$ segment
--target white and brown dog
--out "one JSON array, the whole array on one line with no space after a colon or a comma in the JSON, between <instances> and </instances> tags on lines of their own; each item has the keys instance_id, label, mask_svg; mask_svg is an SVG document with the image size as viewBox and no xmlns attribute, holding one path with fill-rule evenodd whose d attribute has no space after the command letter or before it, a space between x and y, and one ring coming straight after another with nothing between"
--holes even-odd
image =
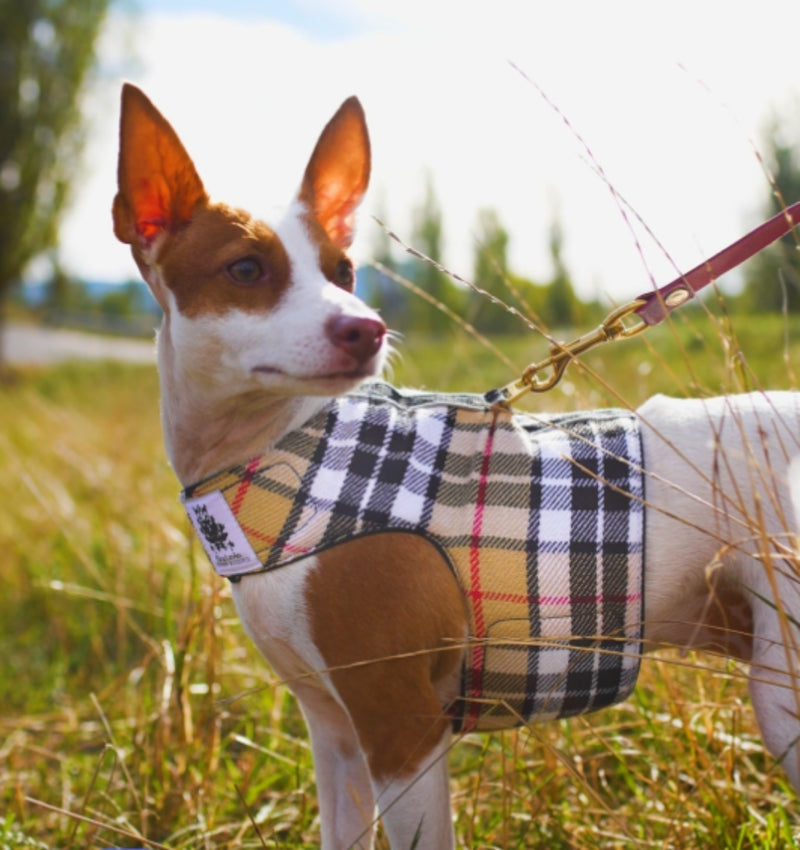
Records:
<instances>
[{"instance_id":1,"label":"white and brown dog","mask_svg":"<svg viewBox=\"0 0 800 850\"><path fill-rule=\"evenodd\" d=\"M706 648L751 661L750 693L766 743L800 789L800 697L796 679L799 599L796 528L787 479L792 460L800 453L800 396L781 392L690 401L655 397L635 411L534 418L493 408L479 397L405 394L377 381L387 352L382 319L353 294L354 269L345 252L353 238L353 215L369 182L370 149L363 111L355 98L346 101L323 131L303 176L299 194L281 221L271 227L242 210L211 202L179 138L142 92L129 84L123 89L118 193L114 203L114 233L127 244L165 315L157 341L165 440L189 513L218 573L230 577L236 605L249 636L296 695L310 730L319 792L323 848L371 847L377 809L394 849L453 847L446 756L454 728L493 728L586 711L624 697L634 685L640 650L668 645Z\"/></svg>"}]
</instances>

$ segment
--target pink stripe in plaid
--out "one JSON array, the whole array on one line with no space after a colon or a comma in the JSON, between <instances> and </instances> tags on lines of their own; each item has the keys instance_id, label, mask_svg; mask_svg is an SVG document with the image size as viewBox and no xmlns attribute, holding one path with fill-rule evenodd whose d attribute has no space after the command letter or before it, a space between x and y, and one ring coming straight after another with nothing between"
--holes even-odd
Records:
<instances>
[{"instance_id":1,"label":"pink stripe in plaid","mask_svg":"<svg viewBox=\"0 0 800 850\"><path fill-rule=\"evenodd\" d=\"M271 547L277 543L277 537L249 524L244 524L239 516L242 505L250 489L255 475L260 467L260 458L256 457L249 462L246 467L235 493L230 502L232 512L239 518L240 526L251 542L255 541ZM313 553L314 547L302 546L289 542L284 545L284 551L289 555L300 557L306 556Z\"/></svg>"},{"instance_id":2,"label":"pink stripe in plaid","mask_svg":"<svg viewBox=\"0 0 800 850\"><path fill-rule=\"evenodd\" d=\"M637 602L642 598L641 594L628 594L623 597L600 594L587 596L541 596L533 597L522 594L496 593L481 588L480 599L487 601L507 602L517 604L554 605L597 604L613 601Z\"/></svg>"},{"instance_id":3,"label":"pink stripe in plaid","mask_svg":"<svg viewBox=\"0 0 800 850\"><path fill-rule=\"evenodd\" d=\"M235 516L238 516L242 504L251 484L253 477L260 466L258 458L254 458L248 463L241 481L231 502L231 508Z\"/></svg>"},{"instance_id":4,"label":"pink stripe in plaid","mask_svg":"<svg viewBox=\"0 0 800 850\"><path fill-rule=\"evenodd\" d=\"M473 649L470 674L471 682L471 696L465 725L466 729L474 727L477 723L481 705L480 700L483 690L484 648L483 640L486 636L486 625L483 610L483 593L480 580L481 534L494 436L493 426L488 433L481 469L476 501L469 555L470 562L471 584L468 595L472 599L475 635L478 639Z\"/></svg>"}]
</instances>

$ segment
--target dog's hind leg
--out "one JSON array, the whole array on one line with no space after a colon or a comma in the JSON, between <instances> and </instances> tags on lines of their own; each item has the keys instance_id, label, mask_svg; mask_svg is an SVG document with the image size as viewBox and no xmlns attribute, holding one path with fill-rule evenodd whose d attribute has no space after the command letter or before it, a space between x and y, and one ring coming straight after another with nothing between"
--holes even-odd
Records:
<instances>
[{"instance_id":1,"label":"dog's hind leg","mask_svg":"<svg viewBox=\"0 0 800 850\"><path fill-rule=\"evenodd\" d=\"M780 761L796 790L800 791L800 633L793 615L789 611L800 611L800 594L797 587L790 593L782 593L780 602L776 604L769 600L758 599L754 604L754 628L755 634L749 678L749 687L751 698L765 744L774 757ZM791 609L783 606L791 604Z\"/></svg>"},{"instance_id":2,"label":"dog's hind leg","mask_svg":"<svg viewBox=\"0 0 800 850\"><path fill-rule=\"evenodd\" d=\"M800 460L795 459L788 467L788 495L783 534L771 545L762 547L765 551L741 570L744 576L752 575L752 595L754 643L749 683L751 698L766 747L781 763L796 790L800 793L800 533Z\"/></svg>"},{"instance_id":3,"label":"dog's hind leg","mask_svg":"<svg viewBox=\"0 0 800 850\"><path fill-rule=\"evenodd\" d=\"M800 462L790 464L790 491L793 511L787 511L787 515L794 514L794 535L790 531L779 538L777 544L763 547L765 551L741 570L744 576L751 575L754 641L749 683L751 698L766 747L781 763L796 790L800 793L800 537L796 534L800 524ZM742 583L749 584L746 577Z\"/></svg>"},{"instance_id":4,"label":"dog's hind leg","mask_svg":"<svg viewBox=\"0 0 800 850\"><path fill-rule=\"evenodd\" d=\"M793 784L800 792L800 563L797 545L799 493L791 499L787 470L797 473L799 419L797 395L780 393L684 401L655 396L639 410L646 426L643 431L648 501L646 598L646 639L656 646L670 644L722 652L751 662L749 681L751 697L766 747L783 765Z\"/></svg>"}]
</instances>

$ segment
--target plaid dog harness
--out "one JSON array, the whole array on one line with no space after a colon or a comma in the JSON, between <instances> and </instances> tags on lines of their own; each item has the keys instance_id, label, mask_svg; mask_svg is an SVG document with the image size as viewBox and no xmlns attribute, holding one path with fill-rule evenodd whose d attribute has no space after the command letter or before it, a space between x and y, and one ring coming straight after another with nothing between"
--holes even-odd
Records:
<instances>
[{"instance_id":1,"label":"plaid dog harness","mask_svg":"<svg viewBox=\"0 0 800 850\"><path fill-rule=\"evenodd\" d=\"M456 730L508 728L528 722L585 713L624 699L634 687L639 670L642 615L643 528L643 481L640 433L633 414L617 410L538 416L493 410L481 396L404 392L377 382L330 402L300 427L282 437L269 452L186 489L181 498L217 573L237 581L244 574L277 568L362 535L405 532L422 535L436 545L460 582L468 609L471 635L462 673L461 697L451 709Z\"/></svg>"}]
</instances>

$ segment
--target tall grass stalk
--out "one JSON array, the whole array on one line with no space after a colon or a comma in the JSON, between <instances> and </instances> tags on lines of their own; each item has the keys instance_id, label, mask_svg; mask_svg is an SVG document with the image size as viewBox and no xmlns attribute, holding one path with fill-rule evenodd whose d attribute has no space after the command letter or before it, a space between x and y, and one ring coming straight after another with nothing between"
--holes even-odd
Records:
<instances>
[{"instance_id":1,"label":"tall grass stalk","mask_svg":"<svg viewBox=\"0 0 800 850\"><path fill-rule=\"evenodd\" d=\"M236 618L227 585L213 574L190 535L161 443L155 370L101 362L18 372L0 391L1 546L0 678L0 842L3 846L225 848L318 846L319 826L311 756L303 723L293 699L249 644ZM760 744L740 666L726 661L665 653L645 660L639 688L627 703L596 715L490 736L466 736L451 752L456 830L465 847L632 848L784 848L800 837L800 812L782 774ZM614 404L634 405L654 391L691 395L790 385L800 363L799 330L777 317L729 318L712 303L711 317L695 306L638 340L608 346L572 366L558 389L525 402L532 409L572 409ZM398 384L480 391L512 380L506 360L520 366L541 356L541 341L531 334L500 341L504 358L495 357L468 335L444 341L408 336L393 367Z\"/></svg>"}]
</instances>

